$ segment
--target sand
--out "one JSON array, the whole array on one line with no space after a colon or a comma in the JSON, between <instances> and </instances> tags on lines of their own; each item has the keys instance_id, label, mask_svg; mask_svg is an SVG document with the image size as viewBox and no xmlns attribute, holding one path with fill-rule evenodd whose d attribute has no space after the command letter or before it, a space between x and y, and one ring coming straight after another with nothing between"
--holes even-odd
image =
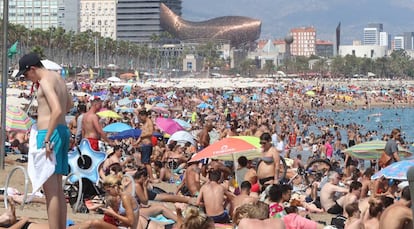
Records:
<instances>
[{"instance_id":1,"label":"sand","mask_svg":"<svg viewBox=\"0 0 414 229\"><path fill-rule=\"evenodd\" d=\"M21 206L17 206L16 213L18 217L22 216L26 216L30 218L34 222L43 223L47 223L47 217L46 208L45 204L33 203L25 204L23 209L21 209ZM0 182L1 186L4 186L6 178L10 172L12 170L17 166L27 167L27 163L21 163L14 161L20 157L20 155L7 155L5 162L5 169L0 172ZM91 219L100 219L104 216L93 212L84 214L82 213L73 213L71 208L69 204L67 206L68 211L67 218L77 223L83 222L83 221ZM24 191L24 174L18 169L13 175L10 180L9 187L13 187L22 192ZM321 214L310 214L310 216L313 220L325 222L329 224L333 215L323 213ZM175 184L162 183L155 185L169 192L175 191ZM3 201L0 205L1 208L0 213L5 212L4 207ZM172 204L165 205L173 208ZM31 190L31 186L29 183L29 193Z\"/></svg>"}]
</instances>

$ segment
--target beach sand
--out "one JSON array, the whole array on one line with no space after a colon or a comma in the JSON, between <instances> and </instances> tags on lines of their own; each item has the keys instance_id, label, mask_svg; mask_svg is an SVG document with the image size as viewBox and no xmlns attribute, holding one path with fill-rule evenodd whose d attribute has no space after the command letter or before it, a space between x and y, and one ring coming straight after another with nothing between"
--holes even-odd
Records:
<instances>
[{"instance_id":1,"label":"beach sand","mask_svg":"<svg viewBox=\"0 0 414 229\"><path fill-rule=\"evenodd\" d=\"M17 217L26 216L30 218L32 222L43 223L47 223L47 217L46 208L45 204L35 203L30 203L25 205L23 210L20 209L20 206L17 205L16 212ZM5 185L6 178L12 169L19 166L27 167L27 163L21 163L14 161L20 157L20 155L7 155L5 162L5 169L0 172L0 182L1 186ZM73 213L71 208L69 204L67 206L68 211L67 218L71 220L76 224L90 219L99 219L103 218L103 215L94 213ZM21 192L23 192L25 183L24 174L18 169L13 175L10 180L9 187L15 188ZM311 219L317 221L321 221L325 222L329 225L330 222L333 215L323 213L321 214L310 214ZM155 185L169 192L175 192L175 184L162 183ZM0 205L1 208L0 213L5 212L3 201ZM173 204L165 204L169 207L174 210ZM31 186L29 183L29 192L31 192Z\"/></svg>"}]
</instances>

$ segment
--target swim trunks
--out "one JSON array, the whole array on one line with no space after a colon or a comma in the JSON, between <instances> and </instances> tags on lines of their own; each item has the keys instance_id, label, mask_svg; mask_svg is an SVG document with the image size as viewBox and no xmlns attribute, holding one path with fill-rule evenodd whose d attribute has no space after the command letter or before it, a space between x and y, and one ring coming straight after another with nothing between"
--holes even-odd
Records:
<instances>
[{"instance_id":1,"label":"swim trunks","mask_svg":"<svg viewBox=\"0 0 414 229\"><path fill-rule=\"evenodd\" d=\"M53 151L56 157L56 161L55 174L59 174L66 175L68 174L68 155L70 139L71 134L67 126L60 124L58 124L50 137L50 141L53 145ZM44 147L44 140L46 136L47 128L42 130L38 130L37 139L37 148L39 149Z\"/></svg>"},{"instance_id":2,"label":"swim trunks","mask_svg":"<svg viewBox=\"0 0 414 229\"><path fill-rule=\"evenodd\" d=\"M341 214L343 213L343 209L335 200L335 205L328 209L327 212L327 213L332 214Z\"/></svg>"},{"instance_id":3,"label":"swim trunks","mask_svg":"<svg viewBox=\"0 0 414 229\"><path fill-rule=\"evenodd\" d=\"M95 138L87 138L87 139L89 142L92 149L96 151L99 151L99 140Z\"/></svg>"},{"instance_id":4,"label":"swim trunks","mask_svg":"<svg viewBox=\"0 0 414 229\"><path fill-rule=\"evenodd\" d=\"M222 214L215 216L211 216L209 217L213 219L215 223L220 223L224 224L225 223L229 223L230 219L228 214L225 210Z\"/></svg>"},{"instance_id":5,"label":"swim trunks","mask_svg":"<svg viewBox=\"0 0 414 229\"><path fill-rule=\"evenodd\" d=\"M150 162L150 158L152 154L152 150L153 150L152 144L145 144L141 146L141 162L144 164L149 164Z\"/></svg>"}]
</instances>

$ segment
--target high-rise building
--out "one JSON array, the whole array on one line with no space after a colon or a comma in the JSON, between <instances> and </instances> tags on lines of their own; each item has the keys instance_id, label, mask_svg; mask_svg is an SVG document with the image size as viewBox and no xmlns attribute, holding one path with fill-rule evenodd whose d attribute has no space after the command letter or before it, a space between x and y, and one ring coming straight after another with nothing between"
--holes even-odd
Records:
<instances>
[{"instance_id":1,"label":"high-rise building","mask_svg":"<svg viewBox=\"0 0 414 229\"><path fill-rule=\"evenodd\" d=\"M34 29L38 28L43 29L47 29L50 27L58 27L58 0L9 0L9 23L16 24L20 24L24 25L27 29ZM1 1L1 14L0 14L3 19L3 1Z\"/></svg>"},{"instance_id":2,"label":"high-rise building","mask_svg":"<svg viewBox=\"0 0 414 229\"><path fill-rule=\"evenodd\" d=\"M116 40L116 0L81 0L80 15L80 31L83 32L89 30L100 33L102 37L108 37Z\"/></svg>"},{"instance_id":3,"label":"high-rise building","mask_svg":"<svg viewBox=\"0 0 414 229\"><path fill-rule=\"evenodd\" d=\"M382 46L386 46L388 50L389 49L391 48L391 34L390 34L386 32L380 32L379 35L380 40L379 41L379 45Z\"/></svg>"},{"instance_id":4,"label":"high-rise building","mask_svg":"<svg viewBox=\"0 0 414 229\"><path fill-rule=\"evenodd\" d=\"M404 35L404 49L407 50L414 50L414 32L404 32L403 37Z\"/></svg>"},{"instance_id":5,"label":"high-rise building","mask_svg":"<svg viewBox=\"0 0 414 229\"><path fill-rule=\"evenodd\" d=\"M163 3L175 13L181 16L181 0L118 0L117 8L116 28L117 26L117 39L126 40L137 43L150 42L152 37L160 35L163 31L160 25L160 3Z\"/></svg>"},{"instance_id":6,"label":"high-rise building","mask_svg":"<svg viewBox=\"0 0 414 229\"><path fill-rule=\"evenodd\" d=\"M364 45L380 45L380 32L383 32L383 24L381 23L370 23L372 24L368 24L367 27L364 28L364 37L363 41Z\"/></svg>"},{"instance_id":7,"label":"high-rise building","mask_svg":"<svg viewBox=\"0 0 414 229\"><path fill-rule=\"evenodd\" d=\"M399 50L404 49L404 36L400 35L396 36L394 38L393 46L393 50Z\"/></svg>"},{"instance_id":8,"label":"high-rise building","mask_svg":"<svg viewBox=\"0 0 414 229\"><path fill-rule=\"evenodd\" d=\"M60 0L58 3L58 27L61 27L67 31L71 31L78 32L80 31L80 1L78 0Z\"/></svg>"},{"instance_id":9,"label":"high-rise building","mask_svg":"<svg viewBox=\"0 0 414 229\"><path fill-rule=\"evenodd\" d=\"M295 28L291 29L290 34L291 34L293 38L293 42L291 45L291 54L295 56L304 56L308 57L312 55L315 55L316 51L315 42L316 44L316 29L313 27L302 27L300 28Z\"/></svg>"}]
</instances>

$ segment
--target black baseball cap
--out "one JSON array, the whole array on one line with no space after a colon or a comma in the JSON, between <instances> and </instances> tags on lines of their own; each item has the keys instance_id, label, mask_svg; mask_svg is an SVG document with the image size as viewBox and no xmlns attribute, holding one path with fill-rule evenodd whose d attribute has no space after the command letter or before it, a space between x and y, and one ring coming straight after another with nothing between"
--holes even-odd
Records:
<instances>
[{"instance_id":1,"label":"black baseball cap","mask_svg":"<svg viewBox=\"0 0 414 229\"><path fill-rule=\"evenodd\" d=\"M25 74L30 68L32 66L34 66L40 63L41 61L41 60L38 54L34 53L29 53L20 58L19 63L19 71L16 76L16 77L20 77L20 76Z\"/></svg>"}]
</instances>

